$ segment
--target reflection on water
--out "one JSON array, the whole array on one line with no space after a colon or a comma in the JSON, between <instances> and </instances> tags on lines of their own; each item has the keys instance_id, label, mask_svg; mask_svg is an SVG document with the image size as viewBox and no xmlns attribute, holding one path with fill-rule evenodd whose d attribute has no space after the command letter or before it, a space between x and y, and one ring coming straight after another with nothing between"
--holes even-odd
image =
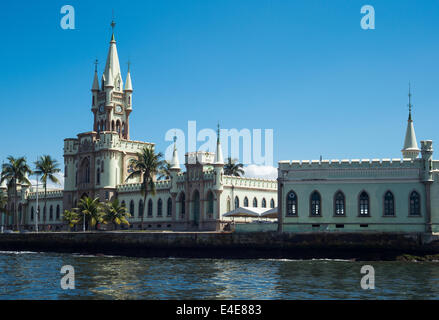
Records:
<instances>
[{"instance_id":1,"label":"reflection on water","mask_svg":"<svg viewBox=\"0 0 439 320\"><path fill-rule=\"evenodd\" d=\"M23 252L0 252L0 299L439 299L439 265L435 263L379 262L357 262L337 260L278 260L268 259L250 260L134 258L110 256L93 256ZM360 289L360 269L363 264L371 264L375 269L376 276L375 283L376 289L367 291ZM76 290L62 290L60 286L60 270L63 265L72 265L75 269Z\"/></svg>"}]
</instances>

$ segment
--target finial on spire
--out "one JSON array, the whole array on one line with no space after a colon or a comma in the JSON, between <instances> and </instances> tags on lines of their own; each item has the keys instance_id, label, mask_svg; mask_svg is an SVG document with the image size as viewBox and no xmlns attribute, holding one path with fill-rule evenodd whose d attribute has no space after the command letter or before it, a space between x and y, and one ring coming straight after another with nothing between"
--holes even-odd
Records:
<instances>
[{"instance_id":1,"label":"finial on spire","mask_svg":"<svg viewBox=\"0 0 439 320\"><path fill-rule=\"evenodd\" d=\"M217 142L221 141L220 140L220 125L218 121L217 128Z\"/></svg>"},{"instance_id":2,"label":"finial on spire","mask_svg":"<svg viewBox=\"0 0 439 320\"><path fill-rule=\"evenodd\" d=\"M409 102L408 106L409 108L409 119L407 120L412 120L411 117L411 108L412 110L411 98L412 94L411 93L411 85L409 81L409 94L408 92Z\"/></svg>"},{"instance_id":3,"label":"finial on spire","mask_svg":"<svg viewBox=\"0 0 439 320\"><path fill-rule=\"evenodd\" d=\"M95 72L97 72L98 59L96 59L94 63L95 65Z\"/></svg>"},{"instance_id":4,"label":"finial on spire","mask_svg":"<svg viewBox=\"0 0 439 320\"><path fill-rule=\"evenodd\" d=\"M173 139L174 143L175 144L177 140L176 131L174 131L174 135Z\"/></svg>"},{"instance_id":5,"label":"finial on spire","mask_svg":"<svg viewBox=\"0 0 439 320\"><path fill-rule=\"evenodd\" d=\"M112 20L110 26L111 24L112 30L112 36L111 41L115 41L114 34L114 29L116 25L116 24L114 20L114 8L112 11Z\"/></svg>"},{"instance_id":6,"label":"finial on spire","mask_svg":"<svg viewBox=\"0 0 439 320\"><path fill-rule=\"evenodd\" d=\"M128 72L130 72L130 67L131 63L129 59L127 63L128 67Z\"/></svg>"}]
</instances>

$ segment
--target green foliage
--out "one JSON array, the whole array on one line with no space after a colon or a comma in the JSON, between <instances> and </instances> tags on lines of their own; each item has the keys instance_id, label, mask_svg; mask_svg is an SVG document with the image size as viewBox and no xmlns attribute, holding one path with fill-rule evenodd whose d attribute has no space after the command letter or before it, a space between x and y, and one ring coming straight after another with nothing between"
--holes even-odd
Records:
<instances>
[{"instance_id":1,"label":"green foliage","mask_svg":"<svg viewBox=\"0 0 439 320\"><path fill-rule=\"evenodd\" d=\"M121 205L118 199L114 199L114 200L106 204L105 205L105 214L103 218L104 223L113 223L117 225L123 224L128 225L129 225L129 223L127 219L131 216L127 211L125 207Z\"/></svg>"},{"instance_id":2,"label":"green foliage","mask_svg":"<svg viewBox=\"0 0 439 320\"><path fill-rule=\"evenodd\" d=\"M238 163L236 159L231 159L231 157L229 157L227 162L224 166L224 173L225 175L234 176L240 176L244 174L243 165L244 164Z\"/></svg>"},{"instance_id":3,"label":"green foliage","mask_svg":"<svg viewBox=\"0 0 439 320\"><path fill-rule=\"evenodd\" d=\"M85 197L79 200L78 207L75 211L79 213L80 221L83 222L84 216L87 223L88 221L89 226L94 227L98 223L103 223L103 217L105 213L103 204L99 200L98 198L93 199L89 197Z\"/></svg>"},{"instance_id":4,"label":"green foliage","mask_svg":"<svg viewBox=\"0 0 439 320\"><path fill-rule=\"evenodd\" d=\"M69 227L72 228L77 224L79 223L81 219L80 218L78 213L74 210L66 210L64 211L63 220L68 223Z\"/></svg>"}]
</instances>

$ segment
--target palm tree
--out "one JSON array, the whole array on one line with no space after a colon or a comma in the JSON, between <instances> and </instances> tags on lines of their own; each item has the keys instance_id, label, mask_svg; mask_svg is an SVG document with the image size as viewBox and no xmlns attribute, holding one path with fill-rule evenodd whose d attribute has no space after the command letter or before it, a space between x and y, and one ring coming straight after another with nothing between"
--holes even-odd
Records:
<instances>
[{"instance_id":1,"label":"palm tree","mask_svg":"<svg viewBox=\"0 0 439 320\"><path fill-rule=\"evenodd\" d=\"M159 180L164 179L170 179L171 173L170 175L171 169L171 163L168 161L166 160L165 159L159 169L158 176L158 178Z\"/></svg>"},{"instance_id":2,"label":"palm tree","mask_svg":"<svg viewBox=\"0 0 439 320\"><path fill-rule=\"evenodd\" d=\"M28 174L33 174L29 166L28 166L24 157L15 158L9 155L8 159L9 163L3 164L1 173L0 184L7 179L9 188L13 187L14 191L14 213L16 222L16 226L17 232L19 229L18 211L17 200L17 184L31 184L27 177Z\"/></svg>"},{"instance_id":3,"label":"palm tree","mask_svg":"<svg viewBox=\"0 0 439 320\"><path fill-rule=\"evenodd\" d=\"M103 207L98 198L93 199L89 197L85 197L79 200L78 207L77 211L82 215L81 219L83 223L83 231L85 231L86 220L87 221L89 228L96 226L97 228L97 223L101 223L103 220L104 211Z\"/></svg>"},{"instance_id":4,"label":"palm tree","mask_svg":"<svg viewBox=\"0 0 439 320\"><path fill-rule=\"evenodd\" d=\"M43 212L46 213L47 207L47 183L49 179L51 182L59 184L60 183L58 179L55 175L56 173L60 172L59 166L58 162L54 159L52 159L50 155L41 156L39 160L35 162L36 169L34 173L37 175L41 175L40 181L43 183L44 191L44 207ZM45 214L43 217L43 225L45 224L46 216Z\"/></svg>"},{"instance_id":5,"label":"palm tree","mask_svg":"<svg viewBox=\"0 0 439 320\"><path fill-rule=\"evenodd\" d=\"M143 210L141 218L141 229L143 229L144 215L145 217L146 198L149 193L153 195L156 193L155 178L159 170L159 168L163 166L163 160L160 159L164 156L160 151L157 155L152 147L144 147L142 151L137 153L137 159L135 158L130 160L130 165L134 170L128 175L127 180L137 176L141 177L142 184L141 188L141 192L143 196Z\"/></svg>"},{"instance_id":6,"label":"palm tree","mask_svg":"<svg viewBox=\"0 0 439 320\"><path fill-rule=\"evenodd\" d=\"M234 176L240 176L244 174L243 166L244 165L240 163L239 164L237 159L233 159L232 161L231 157L228 157L228 161L227 162L224 166L224 173L225 175Z\"/></svg>"},{"instance_id":7,"label":"palm tree","mask_svg":"<svg viewBox=\"0 0 439 320\"><path fill-rule=\"evenodd\" d=\"M105 214L103 218L105 223L109 222L113 224L116 230L117 225L124 224L129 225L128 219L131 215L128 213L126 208L120 204L118 199L117 198L112 201L106 204L105 209Z\"/></svg>"},{"instance_id":8,"label":"palm tree","mask_svg":"<svg viewBox=\"0 0 439 320\"><path fill-rule=\"evenodd\" d=\"M65 210L63 215L63 219L69 226L70 231L80 220L78 213L73 210Z\"/></svg>"}]
</instances>

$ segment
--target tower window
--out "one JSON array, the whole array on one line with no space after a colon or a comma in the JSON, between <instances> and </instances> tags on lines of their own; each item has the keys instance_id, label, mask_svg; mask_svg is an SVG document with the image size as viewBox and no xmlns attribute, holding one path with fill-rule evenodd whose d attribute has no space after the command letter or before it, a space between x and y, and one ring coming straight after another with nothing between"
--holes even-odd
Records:
<instances>
[{"instance_id":1,"label":"tower window","mask_svg":"<svg viewBox=\"0 0 439 320\"><path fill-rule=\"evenodd\" d=\"M384 215L387 216L394 216L395 214L394 201L394 197L392 193L393 192L388 191L385 193L384 200Z\"/></svg>"},{"instance_id":2,"label":"tower window","mask_svg":"<svg viewBox=\"0 0 439 320\"><path fill-rule=\"evenodd\" d=\"M345 214L345 198L344 194L340 191L336 193L334 202L334 206L335 216L344 216Z\"/></svg>"},{"instance_id":3,"label":"tower window","mask_svg":"<svg viewBox=\"0 0 439 320\"><path fill-rule=\"evenodd\" d=\"M298 215L297 206L297 196L294 191L290 191L287 196L287 216L296 216Z\"/></svg>"},{"instance_id":4,"label":"tower window","mask_svg":"<svg viewBox=\"0 0 439 320\"><path fill-rule=\"evenodd\" d=\"M368 216L370 215L369 202L369 198L368 194L364 191L360 194L359 201L359 215L362 216Z\"/></svg>"},{"instance_id":5,"label":"tower window","mask_svg":"<svg viewBox=\"0 0 439 320\"><path fill-rule=\"evenodd\" d=\"M412 216L419 216L421 215L420 196L418 192L414 191L410 194L410 209L409 214Z\"/></svg>"},{"instance_id":6,"label":"tower window","mask_svg":"<svg viewBox=\"0 0 439 320\"><path fill-rule=\"evenodd\" d=\"M311 216L321 216L321 198L320 194L316 191L314 191L311 195L310 200Z\"/></svg>"}]
</instances>

